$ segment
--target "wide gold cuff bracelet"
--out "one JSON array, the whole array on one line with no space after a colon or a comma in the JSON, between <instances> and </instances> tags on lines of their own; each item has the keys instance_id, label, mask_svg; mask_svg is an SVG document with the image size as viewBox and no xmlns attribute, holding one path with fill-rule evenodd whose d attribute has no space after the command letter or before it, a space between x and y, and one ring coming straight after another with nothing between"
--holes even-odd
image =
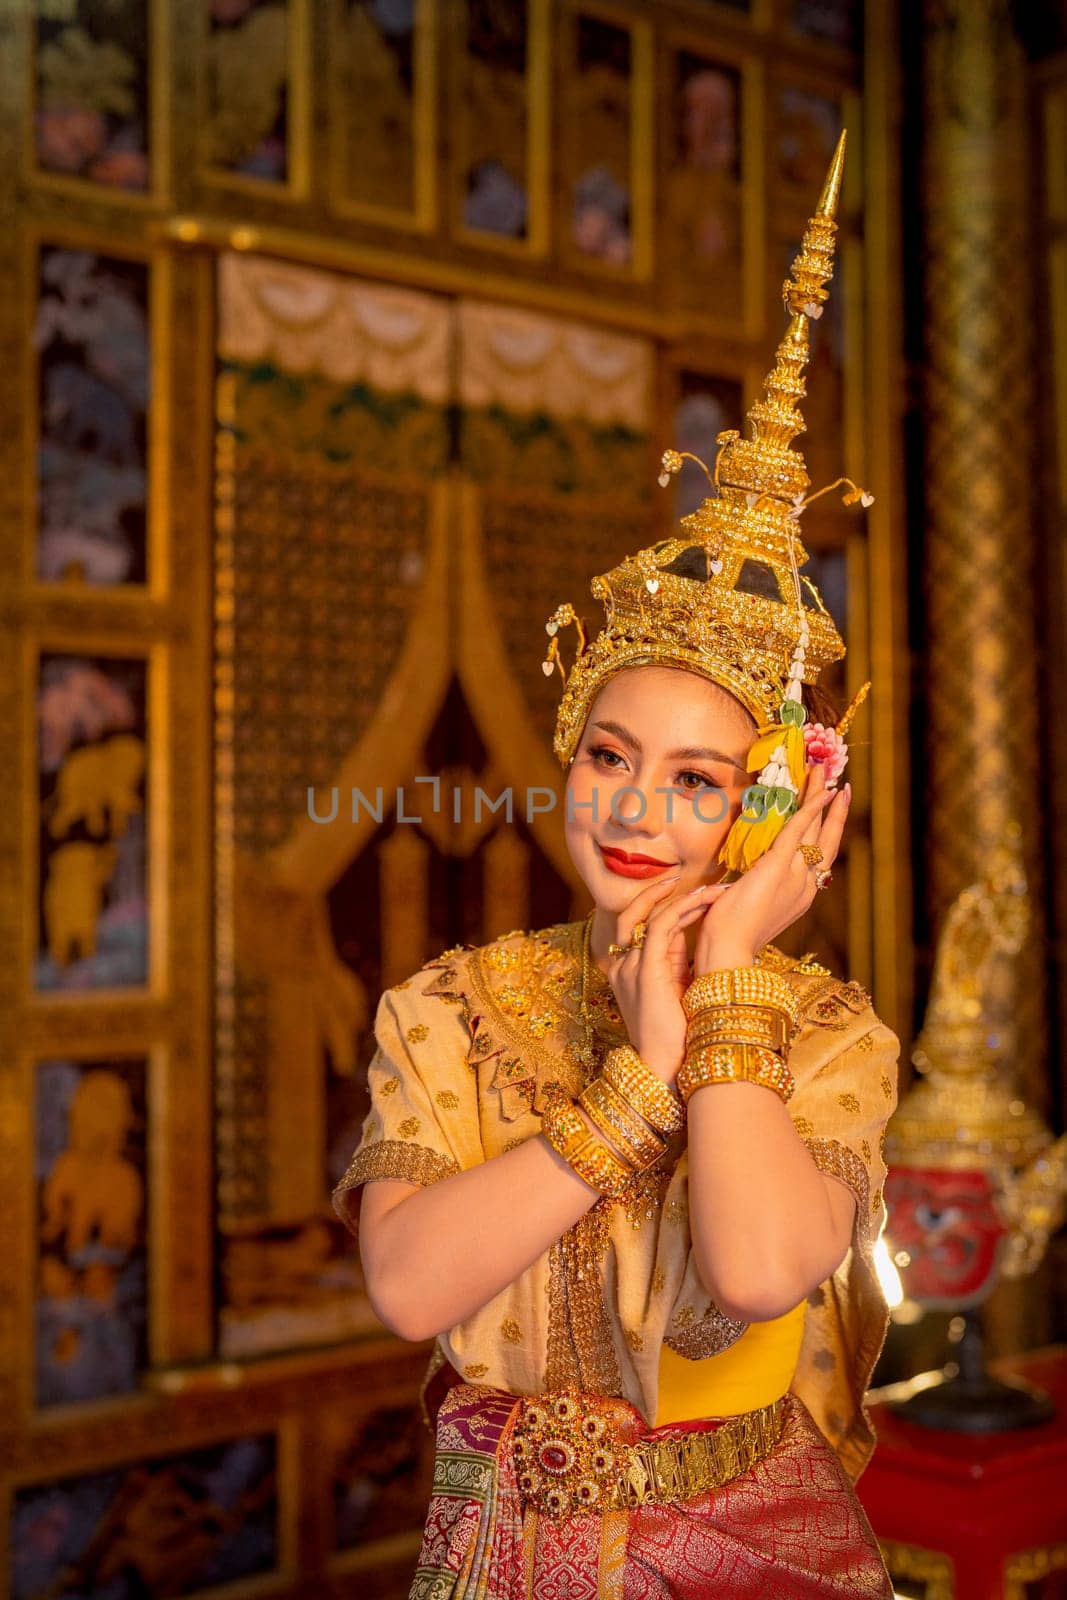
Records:
<instances>
[{"instance_id":1,"label":"wide gold cuff bracelet","mask_svg":"<svg viewBox=\"0 0 1067 1600\"><path fill-rule=\"evenodd\" d=\"M635 1169L643 1171L655 1164L667 1147L665 1141L655 1133L616 1088L601 1075L593 1079L581 1092L577 1102L589 1119L622 1153Z\"/></svg>"},{"instance_id":2,"label":"wide gold cuff bracelet","mask_svg":"<svg viewBox=\"0 0 1067 1600\"><path fill-rule=\"evenodd\" d=\"M693 1014L689 1021L686 1038L687 1052L699 1047L722 1042L751 1043L769 1048L786 1057L792 1032L789 1017L779 1007L747 1005L708 1005Z\"/></svg>"},{"instance_id":3,"label":"wide gold cuff bracelet","mask_svg":"<svg viewBox=\"0 0 1067 1600\"><path fill-rule=\"evenodd\" d=\"M682 1005L687 1018L691 1018L696 1012L709 1006L730 1005L754 1005L775 1007L786 1013L794 1032L800 1024L801 1012L800 999L784 975L759 966L751 966L729 969L719 969L702 974L693 980L683 994Z\"/></svg>"},{"instance_id":4,"label":"wide gold cuff bracelet","mask_svg":"<svg viewBox=\"0 0 1067 1600\"><path fill-rule=\"evenodd\" d=\"M667 1082L657 1076L631 1045L620 1045L607 1052L601 1074L658 1133L667 1134L677 1131L685 1125L685 1108Z\"/></svg>"},{"instance_id":5,"label":"wide gold cuff bracelet","mask_svg":"<svg viewBox=\"0 0 1067 1600\"><path fill-rule=\"evenodd\" d=\"M745 1044L721 1044L688 1053L677 1078L679 1091L687 1102L696 1090L709 1084L748 1081L774 1090L784 1102L788 1102L795 1090L795 1081L789 1068L776 1053L762 1047Z\"/></svg>"},{"instance_id":6,"label":"wide gold cuff bracelet","mask_svg":"<svg viewBox=\"0 0 1067 1600\"><path fill-rule=\"evenodd\" d=\"M619 1198L634 1175L634 1169L628 1166L615 1154L598 1133L592 1131L577 1110L575 1104L561 1088L546 1090L544 1111L541 1130L548 1141L580 1177L603 1194Z\"/></svg>"}]
</instances>

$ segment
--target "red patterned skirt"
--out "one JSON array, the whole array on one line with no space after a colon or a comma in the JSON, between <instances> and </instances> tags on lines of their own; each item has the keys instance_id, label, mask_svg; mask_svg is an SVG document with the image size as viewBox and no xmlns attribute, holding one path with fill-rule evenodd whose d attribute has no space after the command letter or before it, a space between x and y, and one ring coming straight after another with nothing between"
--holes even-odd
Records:
<instances>
[{"instance_id":1,"label":"red patterned skirt","mask_svg":"<svg viewBox=\"0 0 1067 1600\"><path fill-rule=\"evenodd\" d=\"M576 1513L557 1520L523 1500L512 1449L522 1398L460 1381L447 1390L437 1414L434 1482L418 1566L408 1600L705 1600L714 1595L730 1600L892 1600L893 1589L874 1534L845 1471L798 1395L786 1394L779 1442L760 1461L721 1486L686 1499ZM629 1439L651 1439L687 1428L715 1428L715 1420L648 1429L638 1411L623 1400L612 1403L629 1414L626 1429Z\"/></svg>"}]
</instances>

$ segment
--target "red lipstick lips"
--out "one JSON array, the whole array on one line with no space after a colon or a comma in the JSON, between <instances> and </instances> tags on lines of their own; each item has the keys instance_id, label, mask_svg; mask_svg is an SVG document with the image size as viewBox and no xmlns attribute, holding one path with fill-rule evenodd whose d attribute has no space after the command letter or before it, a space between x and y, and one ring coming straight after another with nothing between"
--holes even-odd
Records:
<instances>
[{"instance_id":1,"label":"red lipstick lips","mask_svg":"<svg viewBox=\"0 0 1067 1600\"><path fill-rule=\"evenodd\" d=\"M632 878L649 878L671 867L673 863L661 861L641 854L625 852L614 848L600 845L603 860L608 869L619 875Z\"/></svg>"}]
</instances>

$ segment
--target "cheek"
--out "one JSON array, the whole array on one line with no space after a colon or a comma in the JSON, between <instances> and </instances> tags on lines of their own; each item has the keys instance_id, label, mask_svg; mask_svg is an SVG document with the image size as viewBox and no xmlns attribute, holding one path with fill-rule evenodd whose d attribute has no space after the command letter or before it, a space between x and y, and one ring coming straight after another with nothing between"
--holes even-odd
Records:
<instances>
[{"instance_id":1,"label":"cheek","mask_svg":"<svg viewBox=\"0 0 1067 1600\"><path fill-rule=\"evenodd\" d=\"M705 791L699 802L689 799L675 802L673 832L692 860L712 860L740 812L744 784L723 787L715 792Z\"/></svg>"},{"instance_id":2,"label":"cheek","mask_svg":"<svg viewBox=\"0 0 1067 1600\"><path fill-rule=\"evenodd\" d=\"M592 808L593 791L597 781L596 776L587 765L579 769L573 768L563 794L565 835L574 836L587 833L596 826Z\"/></svg>"}]
</instances>

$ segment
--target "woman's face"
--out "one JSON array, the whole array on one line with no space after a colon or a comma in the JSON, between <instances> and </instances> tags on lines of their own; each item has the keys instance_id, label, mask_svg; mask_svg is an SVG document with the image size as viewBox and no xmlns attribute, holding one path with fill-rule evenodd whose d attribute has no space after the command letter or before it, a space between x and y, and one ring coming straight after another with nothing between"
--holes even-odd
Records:
<instances>
[{"instance_id":1,"label":"woman's face","mask_svg":"<svg viewBox=\"0 0 1067 1600\"><path fill-rule=\"evenodd\" d=\"M757 725L731 694L692 672L672 667L645 666L623 670L610 678L594 702L571 766L564 797L566 838L570 855L598 908L617 913L632 901L635 891L673 868L682 870L677 887L683 889L719 879L718 850L741 808L743 790L753 781L744 764ZM630 864L619 857L649 856L657 865Z\"/></svg>"}]
</instances>

